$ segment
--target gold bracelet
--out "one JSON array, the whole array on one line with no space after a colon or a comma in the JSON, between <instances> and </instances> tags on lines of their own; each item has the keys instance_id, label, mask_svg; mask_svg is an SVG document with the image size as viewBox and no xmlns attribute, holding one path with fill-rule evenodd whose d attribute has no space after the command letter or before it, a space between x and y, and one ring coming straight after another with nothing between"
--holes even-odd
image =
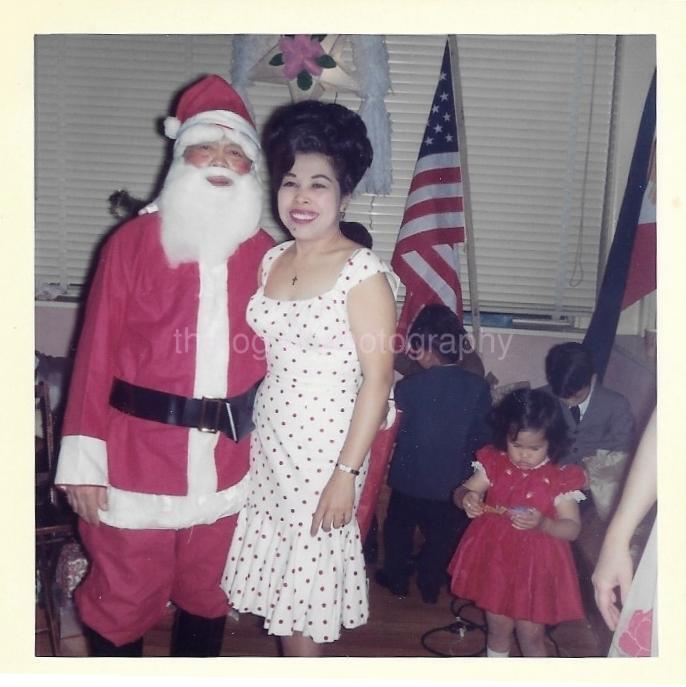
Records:
<instances>
[{"instance_id":1,"label":"gold bracelet","mask_svg":"<svg viewBox=\"0 0 686 687\"><path fill-rule=\"evenodd\" d=\"M341 463L336 463L336 468L341 471L347 473L357 476L360 474L360 470L351 467L345 464Z\"/></svg>"}]
</instances>

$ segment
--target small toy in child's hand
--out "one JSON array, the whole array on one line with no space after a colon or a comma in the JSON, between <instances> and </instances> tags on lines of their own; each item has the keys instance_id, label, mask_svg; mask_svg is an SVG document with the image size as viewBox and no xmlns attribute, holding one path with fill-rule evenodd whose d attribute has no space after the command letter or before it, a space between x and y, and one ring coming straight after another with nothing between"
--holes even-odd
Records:
<instances>
[{"instance_id":1,"label":"small toy in child's hand","mask_svg":"<svg viewBox=\"0 0 686 687\"><path fill-rule=\"evenodd\" d=\"M507 508L503 506L492 506L484 504L483 507L483 513L491 513L495 514L500 515L504 514L508 512Z\"/></svg>"},{"instance_id":2,"label":"small toy in child's hand","mask_svg":"<svg viewBox=\"0 0 686 687\"><path fill-rule=\"evenodd\" d=\"M510 515L526 514L532 511L532 509L528 507L522 506L518 506L516 507L511 507L507 509Z\"/></svg>"},{"instance_id":3,"label":"small toy in child's hand","mask_svg":"<svg viewBox=\"0 0 686 687\"><path fill-rule=\"evenodd\" d=\"M523 506L512 507L508 508L502 505L494 506L486 505L486 503L483 507L483 513L491 513L495 514L500 515L508 514L512 516L519 514L524 514L531 512L531 508Z\"/></svg>"}]
</instances>

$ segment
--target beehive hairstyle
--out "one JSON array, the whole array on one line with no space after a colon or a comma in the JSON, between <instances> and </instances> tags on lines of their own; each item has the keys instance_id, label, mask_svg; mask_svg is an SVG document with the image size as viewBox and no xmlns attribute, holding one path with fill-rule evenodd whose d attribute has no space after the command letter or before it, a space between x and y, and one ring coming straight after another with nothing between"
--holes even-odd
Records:
<instances>
[{"instance_id":1,"label":"beehive hairstyle","mask_svg":"<svg viewBox=\"0 0 686 687\"><path fill-rule=\"evenodd\" d=\"M350 195L372 162L373 153L364 122L357 114L342 105L311 100L307 100L284 106L276 110L265 126L263 137L263 147L269 172L272 194L276 193L284 176L293 166L297 153L320 153L330 158L343 196Z\"/></svg>"},{"instance_id":2,"label":"beehive hairstyle","mask_svg":"<svg viewBox=\"0 0 686 687\"><path fill-rule=\"evenodd\" d=\"M364 247L371 250L373 246L373 238L370 232L361 223L352 221L339 221L340 232L347 238Z\"/></svg>"}]
</instances>

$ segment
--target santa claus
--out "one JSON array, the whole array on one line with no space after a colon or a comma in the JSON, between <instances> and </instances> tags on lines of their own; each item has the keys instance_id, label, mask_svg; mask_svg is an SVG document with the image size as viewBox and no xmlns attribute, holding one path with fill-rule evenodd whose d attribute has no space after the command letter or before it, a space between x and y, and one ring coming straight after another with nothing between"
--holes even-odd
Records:
<instances>
[{"instance_id":1,"label":"santa claus","mask_svg":"<svg viewBox=\"0 0 686 687\"><path fill-rule=\"evenodd\" d=\"M273 242L259 227L261 192L257 171L259 144L252 119L238 94L221 78L212 74L189 87L180 98L176 114L165 122L165 134L175 140L173 161L157 203L118 229L104 245L90 292L71 384L56 479L79 518L80 535L90 557L90 571L75 595L94 655L141 656L143 634L161 618L170 600L179 608L172 635L172 656L219 655L228 605L219 584L239 508L245 496L253 395L265 369L259 341L244 319L248 300L255 290L259 262Z\"/></svg>"}]
</instances>

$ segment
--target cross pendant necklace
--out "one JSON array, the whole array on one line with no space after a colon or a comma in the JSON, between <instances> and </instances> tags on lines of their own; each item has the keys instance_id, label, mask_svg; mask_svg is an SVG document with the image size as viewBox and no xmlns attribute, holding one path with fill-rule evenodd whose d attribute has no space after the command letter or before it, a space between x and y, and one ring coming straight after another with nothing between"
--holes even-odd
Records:
<instances>
[{"instance_id":1,"label":"cross pendant necklace","mask_svg":"<svg viewBox=\"0 0 686 687\"><path fill-rule=\"evenodd\" d=\"M291 281L292 286L294 286L296 283L298 279L297 275L294 275Z\"/></svg>"}]
</instances>

